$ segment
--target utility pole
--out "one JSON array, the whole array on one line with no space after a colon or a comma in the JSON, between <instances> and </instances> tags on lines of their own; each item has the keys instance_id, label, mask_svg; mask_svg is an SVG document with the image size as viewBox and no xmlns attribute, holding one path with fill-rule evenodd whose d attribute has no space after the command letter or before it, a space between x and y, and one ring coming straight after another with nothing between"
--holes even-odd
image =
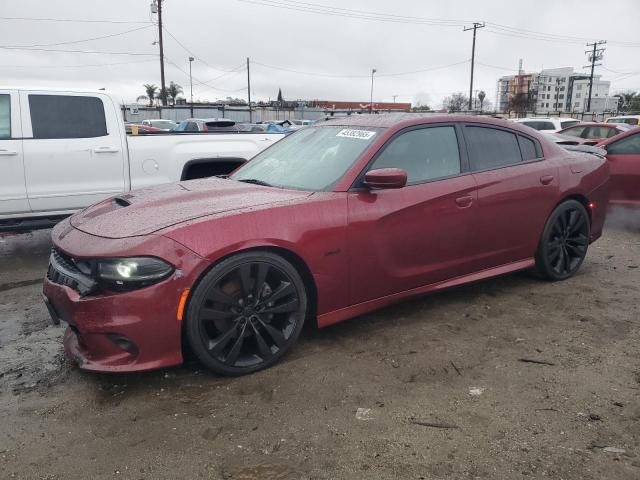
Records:
<instances>
[{"instance_id":1,"label":"utility pole","mask_svg":"<svg viewBox=\"0 0 640 480\"><path fill-rule=\"evenodd\" d=\"M393 100L394 105L396 103L396 99L398 95L392 95L393 99Z\"/></svg>"},{"instance_id":2,"label":"utility pole","mask_svg":"<svg viewBox=\"0 0 640 480\"><path fill-rule=\"evenodd\" d=\"M250 60L248 56L246 60L247 64L247 90L248 96L249 118L249 123L252 123L252 119L251 98L251 94L250 73Z\"/></svg>"},{"instance_id":3,"label":"utility pole","mask_svg":"<svg viewBox=\"0 0 640 480\"><path fill-rule=\"evenodd\" d=\"M595 62L602 60L605 47L598 48L602 45L606 44L607 41L601 40L593 43L589 43L586 45L594 49L585 51L585 53L589 56L590 64L590 73L589 92L588 97L587 112L591 112L591 104L594 70L595 66L599 66L603 64ZM589 67L588 65L583 68Z\"/></svg>"},{"instance_id":4,"label":"utility pole","mask_svg":"<svg viewBox=\"0 0 640 480\"><path fill-rule=\"evenodd\" d=\"M151 13L158 13L158 38L160 57L161 88L160 93L162 105L165 106L167 105L167 100L165 80L164 65L163 42L162 17L162 0L153 0L153 2L150 7L151 7Z\"/></svg>"},{"instance_id":5,"label":"utility pole","mask_svg":"<svg viewBox=\"0 0 640 480\"><path fill-rule=\"evenodd\" d=\"M475 55L476 33L477 28L484 28L485 26L484 22L482 23L474 22L472 27L464 27L463 31L473 30L472 56L471 59L471 74L470 78L469 99L469 103L468 108L471 112L472 108L473 96L472 98L473 88L474 65Z\"/></svg>"},{"instance_id":6,"label":"utility pole","mask_svg":"<svg viewBox=\"0 0 640 480\"><path fill-rule=\"evenodd\" d=\"M370 102L370 113L372 113L373 109L373 89L374 79L374 75L376 72L376 68L372 69L371 78L371 83Z\"/></svg>"},{"instance_id":7,"label":"utility pole","mask_svg":"<svg viewBox=\"0 0 640 480\"><path fill-rule=\"evenodd\" d=\"M189 67L190 87L190 115L192 119L193 117L193 91L192 70L192 62L194 61L194 57L190 56L189 59Z\"/></svg>"}]
</instances>

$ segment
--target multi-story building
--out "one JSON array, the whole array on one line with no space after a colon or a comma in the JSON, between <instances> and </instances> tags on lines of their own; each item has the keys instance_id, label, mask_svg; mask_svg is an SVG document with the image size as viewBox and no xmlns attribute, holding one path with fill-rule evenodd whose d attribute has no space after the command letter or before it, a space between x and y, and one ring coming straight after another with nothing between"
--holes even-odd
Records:
<instances>
[{"instance_id":1,"label":"multi-story building","mask_svg":"<svg viewBox=\"0 0 640 480\"><path fill-rule=\"evenodd\" d=\"M499 110L503 111L508 110L510 100L515 93L527 93L530 97L536 113L569 112L574 113L587 111L589 88L589 76L579 73L575 73L571 67L548 69L535 73L512 75L499 78L497 84L497 105ZM601 80L601 75L594 75L590 112L616 111L617 98L609 95L610 81ZM522 90L524 84L526 89Z\"/></svg>"}]
</instances>

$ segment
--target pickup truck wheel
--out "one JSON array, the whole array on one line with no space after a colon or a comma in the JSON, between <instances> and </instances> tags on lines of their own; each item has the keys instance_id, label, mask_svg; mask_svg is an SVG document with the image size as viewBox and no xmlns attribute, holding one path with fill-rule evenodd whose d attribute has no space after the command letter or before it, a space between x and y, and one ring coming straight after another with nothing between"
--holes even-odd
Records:
<instances>
[{"instance_id":1,"label":"pickup truck wheel","mask_svg":"<svg viewBox=\"0 0 640 480\"><path fill-rule=\"evenodd\" d=\"M568 200L559 205L551 214L545 226L536 255L536 264L534 274L553 281L566 279L572 276L577 272L585 258L588 250L590 230L590 219L584 206L576 200Z\"/></svg>"},{"instance_id":2,"label":"pickup truck wheel","mask_svg":"<svg viewBox=\"0 0 640 480\"><path fill-rule=\"evenodd\" d=\"M239 375L251 373L271 366L290 350L302 330L307 310L307 294L303 280L294 267L280 256L267 252L256 251L239 254L226 259L213 267L197 286L189 303L185 323L185 331L188 343L201 362L213 371L223 375Z\"/></svg>"}]
</instances>

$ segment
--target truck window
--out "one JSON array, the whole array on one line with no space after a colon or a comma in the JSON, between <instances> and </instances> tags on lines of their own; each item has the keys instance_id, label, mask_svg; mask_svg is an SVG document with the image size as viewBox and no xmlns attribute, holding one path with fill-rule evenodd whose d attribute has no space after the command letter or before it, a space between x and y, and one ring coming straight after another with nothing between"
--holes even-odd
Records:
<instances>
[{"instance_id":1,"label":"truck window","mask_svg":"<svg viewBox=\"0 0 640 480\"><path fill-rule=\"evenodd\" d=\"M34 94L29 96L29 103L34 139L83 138L101 137L107 135L105 115L103 103L100 98L87 96L45 95Z\"/></svg>"},{"instance_id":2,"label":"truck window","mask_svg":"<svg viewBox=\"0 0 640 480\"><path fill-rule=\"evenodd\" d=\"M10 96L7 94L0 94L0 139L7 139L11 138L11 124L10 120L11 116L10 107Z\"/></svg>"}]
</instances>

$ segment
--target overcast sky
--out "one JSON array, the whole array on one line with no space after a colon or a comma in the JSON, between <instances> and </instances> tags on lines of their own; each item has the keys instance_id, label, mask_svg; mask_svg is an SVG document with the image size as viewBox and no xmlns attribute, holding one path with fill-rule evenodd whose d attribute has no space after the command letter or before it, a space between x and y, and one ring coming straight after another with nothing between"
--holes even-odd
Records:
<instances>
[{"instance_id":1,"label":"overcast sky","mask_svg":"<svg viewBox=\"0 0 640 480\"><path fill-rule=\"evenodd\" d=\"M230 96L246 98L246 57L251 57L252 100L274 99L280 87L285 99L318 99L368 101L372 68L377 69L374 87L374 101L418 101L439 108L443 97L457 91L468 92L472 33L462 31L474 21L487 22L487 27L478 30L474 90L485 90L489 99L494 102L497 77L516 72L519 58L523 58L525 71L567 66L579 69L588 62L584 52L586 40L608 40L602 66L595 71L612 82L612 90L640 89L640 40L637 27L640 16L640 0L618 0L608 8L606 2L586 0L541 0L525 2L494 0L303 0L163 0L163 16L165 31L166 78L182 85L188 97L190 51L193 55L194 99L213 100ZM76 50L112 53L84 53L0 48L0 85L105 87L130 102L144 93L142 83L160 83L157 40L158 30L151 22L149 0L80 1L0 0L0 47L27 47L51 50ZM78 20L86 21L39 21L34 18ZM84 40L129 32L107 38ZM31 18L25 21L6 17Z\"/></svg>"}]
</instances>

